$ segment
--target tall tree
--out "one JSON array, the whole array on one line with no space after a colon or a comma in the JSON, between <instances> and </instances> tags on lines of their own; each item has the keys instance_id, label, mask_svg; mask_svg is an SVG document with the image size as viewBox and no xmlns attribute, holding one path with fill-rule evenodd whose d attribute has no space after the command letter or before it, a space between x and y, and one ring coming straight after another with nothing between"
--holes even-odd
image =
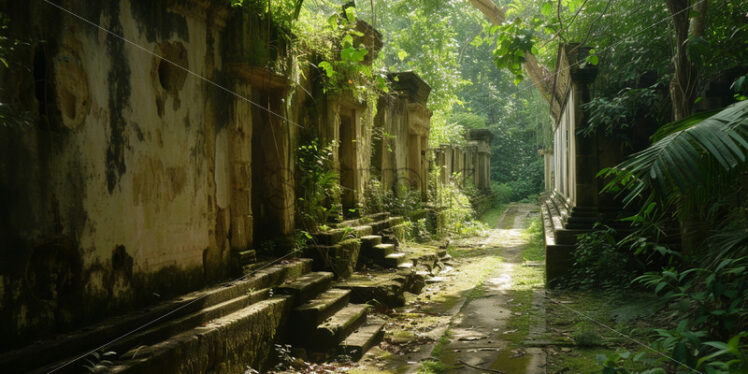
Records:
<instances>
[{"instance_id":1,"label":"tall tree","mask_svg":"<svg viewBox=\"0 0 748 374\"><path fill-rule=\"evenodd\" d=\"M539 64L535 56L530 51L525 51L524 60L523 65L528 74L536 87L545 99L550 102L553 77L548 68ZM495 25L500 25L504 23L505 19L505 11L500 8L491 0L469 0L472 5L479 10Z\"/></svg>"},{"instance_id":2,"label":"tall tree","mask_svg":"<svg viewBox=\"0 0 748 374\"><path fill-rule=\"evenodd\" d=\"M670 90L675 121L691 115L696 92L697 70L688 53L688 45L692 39L702 37L705 28L708 0L697 0L693 3L689 0L666 0L666 4L671 15L675 31L676 52L673 58L674 68L674 75L670 85Z\"/></svg>"}]
</instances>

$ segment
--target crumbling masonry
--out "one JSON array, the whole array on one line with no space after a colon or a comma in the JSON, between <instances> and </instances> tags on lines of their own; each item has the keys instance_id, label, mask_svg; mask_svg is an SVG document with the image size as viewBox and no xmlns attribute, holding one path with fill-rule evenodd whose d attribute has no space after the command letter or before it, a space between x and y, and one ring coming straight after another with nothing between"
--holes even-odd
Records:
<instances>
[{"instance_id":1,"label":"crumbling masonry","mask_svg":"<svg viewBox=\"0 0 748 374\"><path fill-rule=\"evenodd\" d=\"M357 212L341 225L355 232L351 243L333 233L316 235L330 251L339 251L350 273L358 265L358 254L367 251L369 260L397 267L407 264L392 243L382 243L382 232L395 230L403 219L382 213L360 217L369 180L379 178L381 188L398 192L402 186L427 196L429 170L443 168L442 179L459 172L487 196L491 192L488 177L490 132L470 132L466 149L436 149L437 165L429 165L428 135L431 113L426 107L430 87L413 72L391 73L393 92L381 95L376 108L343 91L323 93L320 72L308 66L298 70L275 26L256 13L228 6L229 1L183 0L85 2L76 0L59 2L86 22L44 2L6 2L0 10L12 20L8 32L30 44L13 52L10 69L0 69L2 101L33 118L28 125L0 127L0 207L0 351L0 368L48 370L79 354L175 309L179 313L110 347L120 354L148 342L147 347L119 360L117 372L243 372L247 365L262 368L275 341L280 341L289 326L289 318L308 321L315 341L365 351L381 334L381 324L365 317L369 307L348 305L350 291L330 288L336 274L310 270L335 270L305 258L269 265L248 277L220 287L204 288L235 275L240 268L252 270L258 245L271 240L282 250L294 241L297 194L294 150L312 138L337 144L334 163L343 192L339 202L345 212ZM381 48L380 36L373 28L360 21L364 44ZM410 274L388 281L417 289ZM92 328L61 337L53 335L98 321ZM375 139L376 129L392 135Z\"/></svg>"}]
</instances>

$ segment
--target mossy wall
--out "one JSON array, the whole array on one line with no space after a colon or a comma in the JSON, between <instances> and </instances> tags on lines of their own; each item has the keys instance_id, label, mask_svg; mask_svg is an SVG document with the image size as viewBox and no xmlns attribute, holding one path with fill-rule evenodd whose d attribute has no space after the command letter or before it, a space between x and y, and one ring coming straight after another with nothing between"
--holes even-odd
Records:
<instances>
[{"instance_id":1,"label":"mossy wall","mask_svg":"<svg viewBox=\"0 0 748 374\"><path fill-rule=\"evenodd\" d=\"M43 2L2 2L0 12L10 18L8 37L26 42L8 57L10 68L0 68L0 101L29 116L29 123L0 127L0 270L0 350L21 346L38 338L60 332L226 279L232 251L258 246L260 237L290 246L294 228L295 190L294 152L303 137L340 140L340 112L352 110L354 147L355 199L359 205L370 174L372 126L376 102L362 102L324 92L318 72L290 56L282 32L259 16L221 2L202 0L107 1L71 0L61 5L86 21ZM382 125L400 139L407 139L405 98L387 114ZM405 145L396 145L391 157L394 170L405 164ZM358 247L345 244L345 262L356 264ZM344 274L353 270L351 264L341 264Z\"/></svg>"},{"instance_id":2,"label":"mossy wall","mask_svg":"<svg viewBox=\"0 0 748 374\"><path fill-rule=\"evenodd\" d=\"M251 138L252 112L268 113L222 88L235 89L233 82L244 81L243 94L248 100L264 95L288 104L276 110L298 123L304 98L282 87L270 90L232 68L238 63L257 63L245 58L258 48L267 49L265 28L251 35L251 40L233 49L226 48L238 38L226 29L238 20L241 30L255 28L257 18L228 7L228 3L196 0L119 1L97 2L74 0L61 5L87 22L43 2L3 2L0 12L10 18L8 36L25 42L8 57L10 69L0 69L0 101L29 114L30 123L0 127L0 206L0 296L0 349L7 349L138 306L150 304L226 278L230 261L232 213L243 202L243 217L251 216L251 161L242 148L230 146L235 134L242 131ZM283 164L293 174L292 151L297 141L295 127L287 123L281 133ZM263 62L279 59L284 48L265 51ZM285 208L283 225L293 227L293 204ZM251 228L243 239L235 248L251 245ZM122 39L107 33L93 25L99 25ZM234 116L238 109L247 115Z\"/></svg>"}]
</instances>

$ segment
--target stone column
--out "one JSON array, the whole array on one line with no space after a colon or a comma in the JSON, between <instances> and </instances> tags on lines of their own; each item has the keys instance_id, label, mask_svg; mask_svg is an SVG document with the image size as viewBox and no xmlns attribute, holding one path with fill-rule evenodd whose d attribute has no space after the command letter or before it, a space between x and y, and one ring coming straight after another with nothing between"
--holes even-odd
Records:
<instances>
[{"instance_id":1,"label":"stone column","mask_svg":"<svg viewBox=\"0 0 748 374\"><path fill-rule=\"evenodd\" d=\"M251 163L252 147L252 106L241 100L235 100L234 118L230 132L229 146L231 179L231 194L230 215L231 237L230 244L232 249L239 250L250 248L253 244L253 221L251 201L252 175ZM244 84L238 84L235 88L236 92L245 97L251 97L251 86Z\"/></svg>"},{"instance_id":2,"label":"stone column","mask_svg":"<svg viewBox=\"0 0 748 374\"><path fill-rule=\"evenodd\" d=\"M420 161L421 169L420 167L421 189L422 199L427 199L428 195L429 174L428 171L429 170L428 165L429 161L428 156L428 133L420 137L420 144L419 151Z\"/></svg>"}]
</instances>

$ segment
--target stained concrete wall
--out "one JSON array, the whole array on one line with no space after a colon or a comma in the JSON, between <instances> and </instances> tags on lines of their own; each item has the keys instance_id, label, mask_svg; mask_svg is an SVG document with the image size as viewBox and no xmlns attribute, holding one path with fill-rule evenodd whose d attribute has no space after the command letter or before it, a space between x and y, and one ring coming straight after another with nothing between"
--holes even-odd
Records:
<instances>
[{"instance_id":1,"label":"stained concrete wall","mask_svg":"<svg viewBox=\"0 0 748 374\"><path fill-rule=\"evenodd\" d=\"M245 99L269 105L273 111L298 123L304 99L264 69L256 70L253 50L264 50L271 56L270 48L256 40L269 40L251 30L263 30L259 17L229 8L226 4L203 1L121 1L91 3L83 1L66 2L68 10L128 40L120 39L42 2L17 2L3 5L0 11L11 18L10 34L31 42L9 57L13 68L0 72L3 100L33 117L29 125L0 127L3 154L0 158L0 203L4 208L0 214L0 314L4 347L21 344L36 337L130 307L149 303L227 277L230 248L243 249L253 245L258 218L271 220L278 234L289 235L293 228L293 158L298 130L288 121L280 120ZM272 190L275 205L258 214L257 193ZM269 148L264 166L253 160L252 146L264 142ZM261 186L252 186L252 174L263 166L268 175ZM194 76L154 55L160 56L214 83Z\"/></svg>"}]
</instances>

